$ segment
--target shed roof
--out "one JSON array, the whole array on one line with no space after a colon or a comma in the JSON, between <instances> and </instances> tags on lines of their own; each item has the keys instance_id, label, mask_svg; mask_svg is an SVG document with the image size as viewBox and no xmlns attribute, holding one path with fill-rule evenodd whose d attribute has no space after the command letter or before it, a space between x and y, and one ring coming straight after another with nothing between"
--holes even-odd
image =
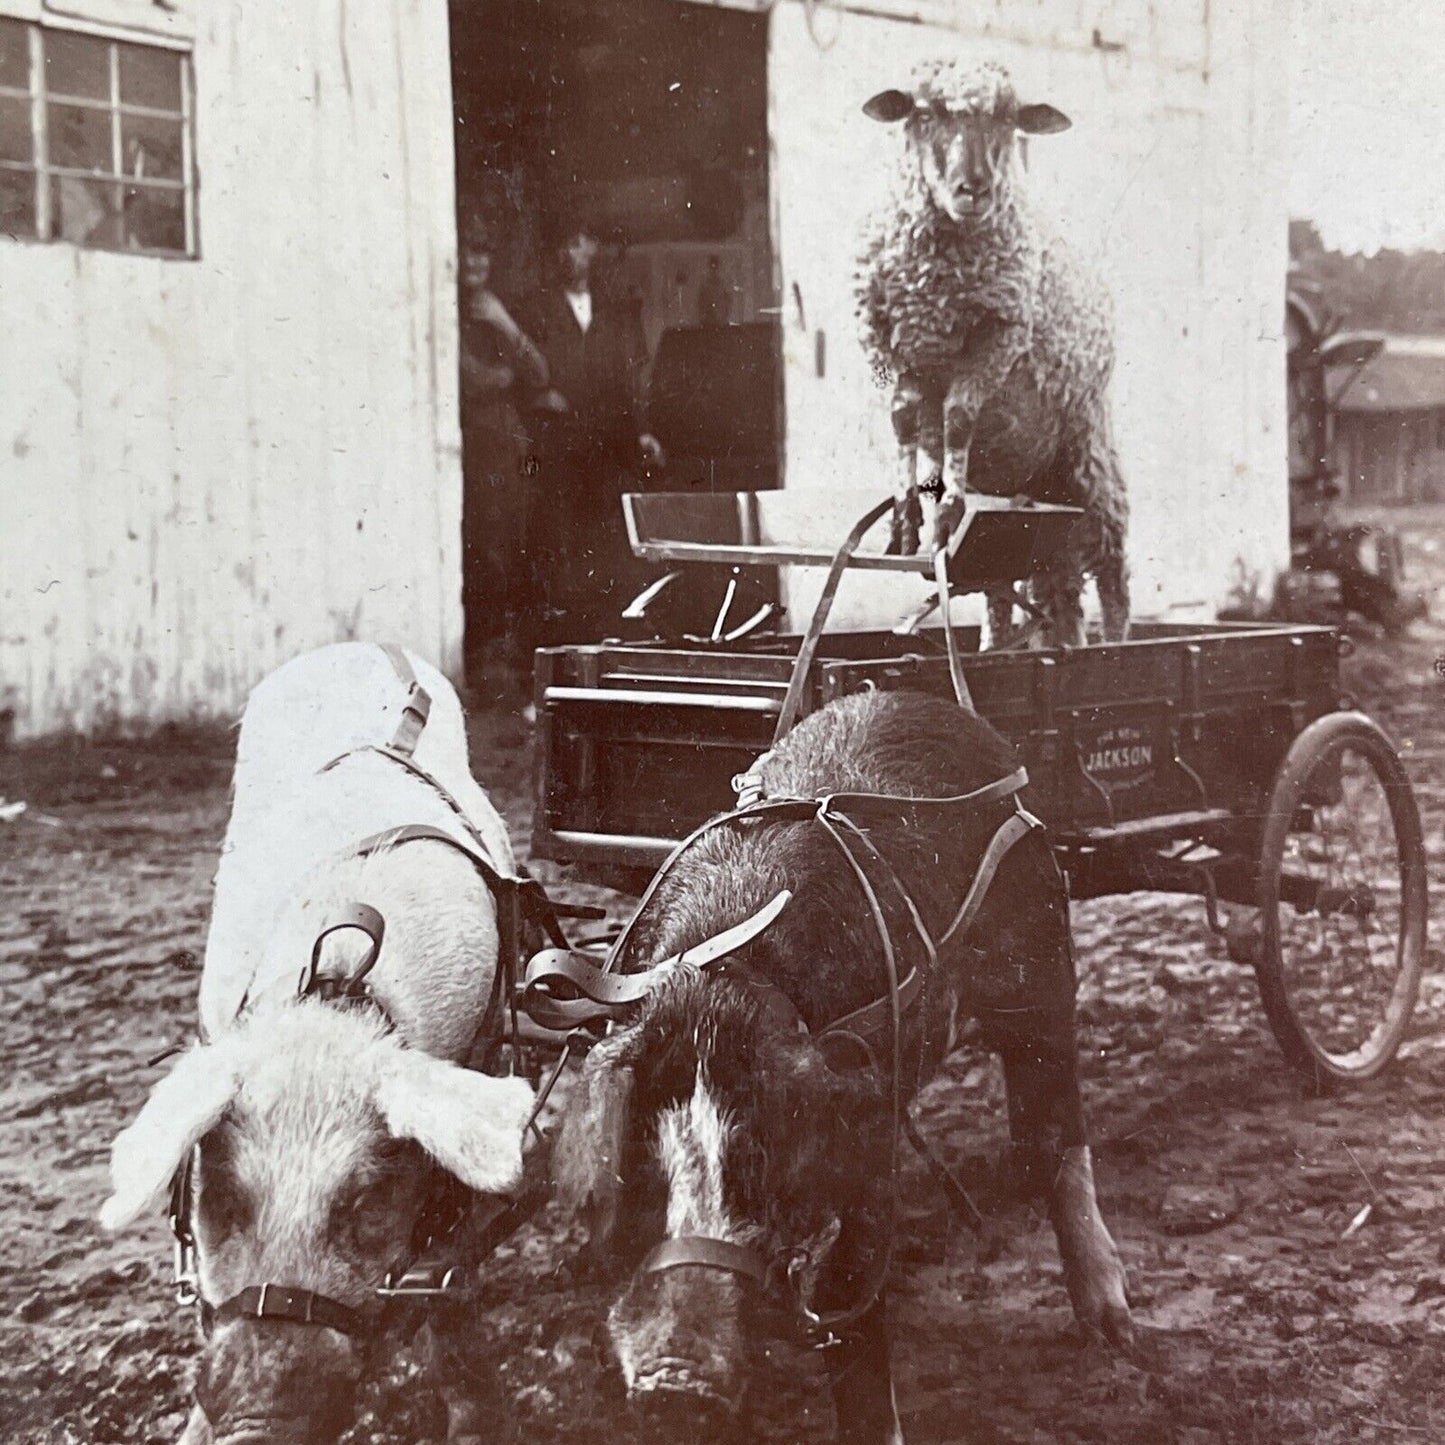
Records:
<instances>
[{"instance_id":1,"label":"shed roof","mask_svg":"<svg viewBox=\"0 0 1445 1445\"><path fill-rule=\"evenodd\" d=\"M1364 367L1338 403L1337 411L1346 414L1371 414L1445 409L1445 337L1388 335L1385 339L1385 349Z\"/></svg>"}]
</instances>

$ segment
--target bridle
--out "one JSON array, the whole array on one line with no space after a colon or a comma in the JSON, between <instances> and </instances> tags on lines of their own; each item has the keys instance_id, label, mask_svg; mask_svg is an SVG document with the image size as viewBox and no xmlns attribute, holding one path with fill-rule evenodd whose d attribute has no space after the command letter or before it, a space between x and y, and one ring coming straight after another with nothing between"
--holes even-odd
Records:
<instances>
[{"instance_id":1,"label":"bridle","mask_svg":"<svg viewBox=\"0 0 1445 1445\"><path fill-rule=\"evenodd\" d=\"M721 970L762 991L768 1011L782 1030L809 1033L821 1045L844 1039L856 1047L864 1064L881 1070L880 1051L884 1046L892 1116L889 1168L890 1192L885 1241L856 1300L835 1310L818 1311L803 1297L802 1278L810 1258L800 1250L787 1257L786 1272L804 1337L818 1349L841 1343L843 1333L875 1307L884 1287L894 1244L899 1141L902 1134L919 1143L906 1115L907 1103L919 1086L926 1044L919 1038L913 1080L905 1088L903 1049L904 1018L920 1009L929 983L936 976L938 950L970 930L999 866L1013 845L1044 826L1018 804L1017 795L1029 782L1025 768L966 794L936 798L864 793L832 793L819 798L767 797L756 765L734 781L740 806L703 824L677 846L651 880L638 905L601 964L583 953L547 949L529 961L520 1004L537 1023L581 1029L619 1019L684 965ZM730 957L773 925L792 896L785 890L746 920L640 972L614 973L636 925L668 873L698 840L714 830L803 821L822 827L860 888L882 953L887 989L878 999L811 1031L794 1003L758 969ZM866 823L914 810L951 815L1007 801L1013 805L982 851L967 889L946 931L935 941L907 887L869 837ZM682 1267L702 1267L727 1272L765 1288L771 1263L758 1248L711 1236L690 1234L666 1238L646 1255L636 1271L640 1277ZM901 906L922 959L903 975L879 886ZM558 985L574 997L557 997Z\"/></svg>"},{"instance_id":2,"label":"bridle","mask_svg":"<svg viewBox=\"0 0 1445 1445\"><path fill-rule=\"evenodd\" d=\"M511 1069L516 1069L521 1045L515 997L524 923L536 924L557 944L566 943L558 919L561 912L534 878L502 871L490 856L485 839L457 799L413 757L430 714L431 700L400 647L379 644L406 690L401 719L389 744L365 746L338 755L318 770L323 774L357 753L379 753L427 784L459 820L460 835L429 824L407 824L370 835L331 856L334 863L419 841L443 843L464 854L496 901L499 948L490 993L467 1057L509 1041ZM304 1288L272 1282L249 1285L219 1304L205 1299L201 1291L193 1220L196 1148L189 1152L170 1185L169 1221L174 1241L174 1278L176 1302L196 1308L204 1336L220 1324L240 1319L272 1320L330 1329L360 1340L372 1336L385 1324L385 1312L367 1311ZM385 942L385 919L374 906L359 900L343 904L325 916L295 983L294 997L374 1012L387 1032L396 1032L396 1024L368 982ZM460 1292L464 1267L426 1264L427 1255L450 1240L472 1213L472 1194L459 1182L437 1170L439 1183L419 1211L407 1256L385 1274L373 1294L384 1302L432 1300ZM478 1258L484 1258L543 1203L547 1191L534 1187L518 1197L488 1196L489 1211L474 1232ZM321 972L322 947L328 935L344 930L359 930L370 943L359 964L344 977ZM248 993L238 1005L237 1017L254 1005ZM601 911L571 908L568 914L593 917Z\"/></svg>"},{"instance_id":3,"label":"bridle","mask_svg":"<svg viewBox=\"0 0 1445 1445\"><path fill-rule=\"evenodd\" d=\"M468 1190L454 1180L434 1193L419 1212L407 1256L385 1274L373 1295L384 1303L382 1312L367 1311L308 1289L269 1282L245 1287L217 1305L202 1297L198 1278L196 1244L193 1230L194 1170L198 1150L192 1150L172 1181L169 1212L175 1255L175 1297L178 1304L196 1309L203 1336L209 1337L217 1325L244 1319L275 1320L327 1328L362 1342L383 1331L388 1322L384 1307L393 1302L428 1301L463 1293L462 1266L422 1264L431 1252L448 1241L472 1212ZM473 1232L478 1260L486 1257L545 1202L546 1190L534 1188L517 1197L488 1197L489 1213Z\"/></svg>"}]
</instances>

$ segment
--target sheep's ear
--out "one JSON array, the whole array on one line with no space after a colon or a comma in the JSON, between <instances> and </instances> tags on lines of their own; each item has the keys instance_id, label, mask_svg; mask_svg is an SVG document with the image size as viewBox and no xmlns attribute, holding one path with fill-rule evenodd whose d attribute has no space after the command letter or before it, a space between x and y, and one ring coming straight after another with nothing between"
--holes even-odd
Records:
<instances>
[{"instance_id":1,"label":"sheep's ear","mask_svg":"<svg viewBox=\"0 0 1445 1445\"><path fill-rule=\"evenodd\" d=\"M118 1231L161 1202L177 1169L199 1142L218 1123L237 1093L240 1078L226 1051L210 1045L197 1045L184 1054L166 1077L155 1086L136 1119L113 1142L111 1154L112 1193L99 1213L102 1225L109 1231Z\"/></svg>"},{"instance_id":2,"label":"sheep's ear","mask_svg":"<svg viewBox=\"0 0 1445 1445\"><path fill-rule=\"evenodd\" d=\"M1071 128L1072 122L1069 117L1052 105L1042 103L1020 106L1015 124L1020 131L1036 135L1059 133Z\"/></svg>"},{"instance_id":3,"label":"sheep's ear","mask_svg":"<svg viewBox=\"0 0 1445 1445\"><path fill-rule=\"evenodd\" d=\"M559 1199L568 1216L584 1212L592 1244L605 1247L615 1228L623 1184L622 1169L635 1076L623 1057L631 1036L619 1032L593 1048L582 1068L575 1097L570 1101L554 1151L552 1166Z\"/></svg>"},{"instance_id":4,"label":"sheep's ear","mask_svg":"<svg viewBox=\"0 0 1445 1445\"><path fill-rule=\"evenodd\" d=\"M400 1049L381 1066L373 1098L392 1136L413 1141L470 1189L482 1193L506 1193L521 1180L523 1132L533 1104L533 1090L525 1079L492 1077L409 1049Z\"/></svg>"},{"instance_id":5,"label":"sheep's ear","mask_svg":"<svg viewBox=\"0 0 1445 1445\"><path fill-rule=\"evenodd\" d=\"M864 104L863 111L869 117L877 121L890 123L902 120L912 113L915 107L914 98L910 93L896 89L889 89L876 94Z\"/></svg>"}]
</instances>

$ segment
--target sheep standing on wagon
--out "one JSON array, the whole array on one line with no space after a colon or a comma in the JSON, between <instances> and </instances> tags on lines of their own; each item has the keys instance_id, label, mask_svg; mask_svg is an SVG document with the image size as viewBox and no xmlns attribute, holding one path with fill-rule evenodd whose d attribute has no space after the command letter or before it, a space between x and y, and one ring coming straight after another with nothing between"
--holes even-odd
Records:
<instances>
[{"instance_id":1,"label":"sheep standing on wagon","mask_svg":"<svg viewBox=\"0 0 1445 1445\"><path fill-rule=\"evenodd\" d=\"M1107 392L1114 356L1110 297L1032 210L1020 184L1020 134L1048 134L1068 128L1070 119L1048 104L1021 104L1006 71L993 63L966 69L938 61L918 70L911 90L885 90L866 103L864 113L881 122L904 122L907 157L896 198L869 226L856 277L862 343L876 377L893 382L892 417L900 461L890 551L913 554L919 547L918 452L942 464L942 496L934 517L933 546L943 547L965 511L965 489L1084 508L1067 547L1030 580L1052 643L1077 646L1084 641L1080 595L1086 573L1097 579L1106 640L1120 640L1127 632L1129 605L1125 551L1127 500L1112 437ZM1008 637L1013 597L997 590L988 597L993 645Z\"/></svg>"}]
</instances>

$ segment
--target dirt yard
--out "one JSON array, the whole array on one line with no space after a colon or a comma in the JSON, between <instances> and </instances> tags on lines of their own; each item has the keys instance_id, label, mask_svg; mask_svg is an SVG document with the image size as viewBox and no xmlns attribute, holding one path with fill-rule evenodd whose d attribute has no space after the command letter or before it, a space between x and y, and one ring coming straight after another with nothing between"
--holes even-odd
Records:
<instances>
[{"instance_id":1,"label":"dirt yard","mask_svg":"<svg viewBox=\"0 0 1445 1445\"><path fill-rule=\"evenodd\" d=\"M1076 1338L1048 1225L1017 1205L998 1213L996 1248L986 1251L952 1219L924 1171L909 1159L894 1294L899 1401L911 1445L947 1442L1294 1442L1445 1442L1445 974L1445 687L1434 666L1445 651L1445 532L1437 515L1409 520L1412 581L1431 588L1434 620L1398 644L1365 638L1348 666L1349 687L1400 743L1426 818L1436 944L1412 1039L1384 1080L1329 1098L1310 1097L1286 1068L1264 1024L1250 973L1229 963L1194 901L1143 896L1077 906L1084 1067L1103 1205L1131 1272L1142 1346L1128 1361ZM29 811L0 825L0 1001L7 1072L0 1094L0 1440L13 1445L171 1441L180 1433L195 1342L193 1320L170 1302L170 1244L162 1218L113 1241L96 1227L108 1145L160 1072L147 1061L190 1033L211 876L226 809L226 738L0 752L0 798L25 799ZM498 1255L469 1367L499 1404L497 1439L559 1445L629 1439L616 1382L591 1343L604 1299L546 1215ZM998 1075L984 1056L964 1061L923 1099L923 1130L982 1195L1004 1134ZM773 1442L828 1439L831 1407L811 1364L780 1348L765 1369L756 1433ZM529 754L517 696L478 711L474 761L525 848ZM436 1402L398 1371L374 1390L355 1442L436 1440Z\"/></svg>"}]
</instances>

